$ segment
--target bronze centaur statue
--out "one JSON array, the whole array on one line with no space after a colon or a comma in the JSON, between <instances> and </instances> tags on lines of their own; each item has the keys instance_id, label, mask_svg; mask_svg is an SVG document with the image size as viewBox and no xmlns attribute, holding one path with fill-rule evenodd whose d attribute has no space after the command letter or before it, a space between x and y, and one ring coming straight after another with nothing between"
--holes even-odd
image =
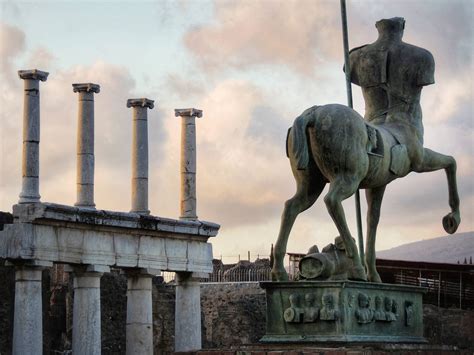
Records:
<instances>
[{"instance_id":1,"label":"bronze centaur statue","mask_svg":"<svg viewBox=\"0 0 474 355\"><path fill-rule=\"evenodd\" d=\"M348 273L350 279L381 282L375 263L375 240L383 196L387 184L412 172L428 172L444 169L448 179L450 213L443 218L444 229L451 234L456 231L460 222L459 200L456 179L456 162L453 157L444 155L423 147L423 129L420 99L422 87L434 83L434 59L429 51L403 42L402 38L405 22L403 18L382 19L375 24L380 35L374 43L353 49L350 53L351 82L362 87L366 108L365 119L349 107L337 104L311 107L298 116L288 134L287 143L287 152L297 186L296 194L285 203L278 239L275 246L272 279L278 281L288 280L283 263L290 231L298 214L312 206L329 182L329 189L324 201L344 243L347 255L352 261L352 266ZM342 201L353 195L357 189L365 189L368 206L365 269L362 263L356 245L347 225L342 205Z\"/></svg>"}]
</instances>

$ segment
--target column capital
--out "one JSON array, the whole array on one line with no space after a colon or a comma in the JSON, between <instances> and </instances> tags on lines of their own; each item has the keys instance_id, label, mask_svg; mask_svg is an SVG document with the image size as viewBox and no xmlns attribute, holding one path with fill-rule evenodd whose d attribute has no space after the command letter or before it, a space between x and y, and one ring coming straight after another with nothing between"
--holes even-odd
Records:
<instances>
[{"instance_id":1,"label":"column capital","mask_svg":"<svg viewBox=\"0 0 474 355\"><path fill-rule=\"evenodd\" d=\"M53 262L45 260L39 260L33 259L31 260L10 260L12 261L7 260L5 263L6 266L12 266L22 268L20 267L31 268L35 268L44 269L49 268L53 266Z\"/></svg>"},{"instance_id":2,"label":"column capital","mask_svg":"<svg viewBox=\"0 0 474 355\"><path fill-rule=\"evenodd\" d=\"M151 109L155 108L154 107L154 100L151 100L147 98L137 98L133 99L128 99L126 104L128 108L133 107L145 107Z\"/></svg>"},{"instance_id":3,"label":"column capital","mask_svg":"<svg viewBox=\"0 0 474 355\"><path fill-rule=\"evenodd\" d=\"M18 73L19 77L22 79L37 80L46 81L49 74L48 72L37 70L39 69L32 69L30 70L19 70Z\"/></svg>"},{"instance_id":4,"label":"column capital","mask_svg":"<svg viewBox=\"0 0 474 355\"><path fill-rule=\"evenodd\" d=\"M77 274L86 273L106 273L110 272L110 267L106 265L81 264L66 264L64 268L65 273L66 272L72 272Z\"/></svg>"},{"instance_id":5,"label":"column capital","mask_svg":"<svg viewBox=\"0 0 474 355\"><path fill-rule=\"evenodd\" d=\"M179 117L177 116L184 117L202 117L202 110L197 109L193 108L187 108L183 109L175 109L175 117Z\"/></svg>"},{"instance_id":6,"label":"column capital","mask_svg":"<svg viewBox=\"0 0 474 355\"><path fill-rule=\"evenodd\" d=\"M152 277L157 276L161 276L161 270L157 269L147 268L122 268L119 273L129 276L134 276L132 275L141 276L147 276Z\"/></svg>"},{"instance_id":7,"label":"column capital","mask_svg":"<svg viewBox=\"0 0 474 355\"><path fill-rule=\"evenodd\" d=\"M100 91L100 85L92 83L74 83L73 85L72 83L73 91L74 92L84 92L91 93L89 92L95 93L99 93Z\"/></svg>"}]
</instances>

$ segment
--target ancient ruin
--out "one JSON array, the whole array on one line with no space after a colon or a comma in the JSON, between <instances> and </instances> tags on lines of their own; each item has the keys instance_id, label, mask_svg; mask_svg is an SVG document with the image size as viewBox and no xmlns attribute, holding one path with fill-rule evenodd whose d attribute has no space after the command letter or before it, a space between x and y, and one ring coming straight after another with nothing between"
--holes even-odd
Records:
<instances>
[{"instance_id":1,"label":"ancient ruin","mask_svg":"<svg viewBox=\"0 0 474 355\"><path fill-rule=\"evenodd\" d=\"M423 342L422 294L427 291L420 287L384 285L376 268L375 243L384 190L389 183L412 172L428 172L444 169L447 175L450 212L442 220L444 229L451 234L456 231L460 222L460 204L456 181L456 161L452 158L423 147L423 129L420 99L423 87L434 83L434 58L428 50L401 41L406 23L403 18L382 19L376 23L378 38L374 43L355 48L349 53L347 49L347 33L344 0L341 4L345 54L345 66L349 106L334 104L310 107L296 118L287 135L287 154L297 186L295 195L285 203L279 235L275 245L272 279L279 282L262 282L262 287L266 290L267 310L267 331L262 342L348 341L365 342ZM290 232L298 214L311 207L325 188L329 183L329 190L324 199L327 209L339 232L334 244L327 245L320 253L316 245L299 262L299 282L289 282L283 261ZM366 252L364 257L361 237L358 248L346 222L342 201L355 194L357 199L359 189L365 189L368 207L367 220ZM366 109L364 118L352 109L351 82L362 87ZM311 307L303 301L309 296L311 300ZM319 321L314 315L319 307Z\"/></svg>"},{"instance_id":2,"label":"ancient ruin","mask_svg":"<svg viewBox=\"0 0 474 355\"><path fill-rule=\"evenodd\" d=\"M66 264L74 279L72 352L76 354L101 354L100 277L112 268L119 269L128 277L126 336L126 354L153 354L152 291L151 277L163 271L174 271L177 275L175 322L175 351L197 350L201 348L201 323L199 278L206 278L212 271L212 246L207 240L217 235L220 226L214 223L198 220L196 212L196 147L194 117L202 115L202 111L194 109L176 109L176 115L183 117L181 212L180 219L163 218L150 214L148 206L148 147L147 110L153 108L154 102L146 98L130 99L126 103L133 111L132 181L131 212L121 212L96 209L94 201L94 95L100 93L100 85L91 83L72 84L79 97L77 148L77 200L74 206L70 206L41 202L39 193L40 103L39 83L47 79L48 73L36 69L19 71L20 78L24 80L23 170L22 189L18 204L13 206L13 211L0 234L0 258L5 258L16 271L13 348L13 354L41 354L43 347L41 278L43 268L50 268L56 263Z\"/></svg>"}]
</instances>

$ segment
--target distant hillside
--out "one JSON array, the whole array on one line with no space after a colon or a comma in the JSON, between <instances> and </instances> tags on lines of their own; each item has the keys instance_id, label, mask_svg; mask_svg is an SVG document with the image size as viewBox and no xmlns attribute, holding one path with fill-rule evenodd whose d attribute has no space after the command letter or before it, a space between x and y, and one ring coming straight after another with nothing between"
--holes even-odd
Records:
<instances>
[{"instance_id":1,"label":"distant hillside","mask_svg":"<svg viewBox=\"0 0 474 355\"><path fill-rule=\"evenodd\" d=\"M444 263L457 263L458 259L462 263L466 257L469 263L470 256L474 259L474 232L456 234L452 236L447 236L410 243L386 250L377 252L377 258L387 259L413 261L441 262Z\"/></svg>"}]
</instances>

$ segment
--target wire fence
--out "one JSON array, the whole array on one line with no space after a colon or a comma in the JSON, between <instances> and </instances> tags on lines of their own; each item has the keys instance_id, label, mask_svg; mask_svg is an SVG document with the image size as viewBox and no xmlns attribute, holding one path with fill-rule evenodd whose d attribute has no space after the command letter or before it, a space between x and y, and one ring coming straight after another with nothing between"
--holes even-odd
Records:
<instances>
[{"instance_id":1,"label":"wire fence","mask_svg":"<svg viewBox=\"0 0 474 355\"><path fill-rule=\"evenodd\" d=\"M209 277L200 279L200 282L206 283L211 282L250 282L271 281L271 268L268 266L260 266L256 267L252 266L247 266L243 267L238 265L231 268L222 267L214 268L213 273L209 274ZM163 272L162 275L165 283L174 283L176 276L174 272Z\"/></svg>"}]
</instances>

